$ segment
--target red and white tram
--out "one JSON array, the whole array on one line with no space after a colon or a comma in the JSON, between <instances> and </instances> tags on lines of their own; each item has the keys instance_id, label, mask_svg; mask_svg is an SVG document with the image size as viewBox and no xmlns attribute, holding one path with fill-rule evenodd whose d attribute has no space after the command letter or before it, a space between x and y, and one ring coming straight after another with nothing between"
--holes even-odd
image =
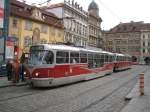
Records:
<instances>
[{"instance_id":1,"label":"red and white tram","mask_svg":"<svg viewBox=\"0 0 150 112\"><path fill-rule=\"evenodd\" d=\"M41 44L39 45L35 45L30 47L30 56L28 62L28 63L25 68L26 68L25 72L24 73L28 78L32 86L39 87L48 87L66 84L75 82L83 80L88 80L106 75L112 73L114 69L118 69L118 66L116 65L117 59L115 62L115 54L98 49L94 50L77 47L75 47L64 45Z\"/></svg>"},{"instance_id":2,"label":"red and white tram","mask_svg":"<svg viewBox=\"0 0 150 112\"><path fill-rule=\"evenodd\" d=\"M132 61L132 57L131 56L126 54L127 55L116 53L113 55L115 55L115 59L114 63L115 63L114 67L114 71L119 71L131 68Z\"/></svg>"}]
</instances>

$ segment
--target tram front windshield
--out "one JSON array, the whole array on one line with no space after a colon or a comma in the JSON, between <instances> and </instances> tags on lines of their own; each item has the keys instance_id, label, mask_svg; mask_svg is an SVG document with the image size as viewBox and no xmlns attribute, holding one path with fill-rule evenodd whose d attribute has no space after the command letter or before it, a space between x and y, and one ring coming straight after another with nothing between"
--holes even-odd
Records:
<instances>
[{"instance_id":1,"label":"tram front windshield","mask_svg":"<svg viewBox=\"0 0 150 112\"><path fill-rule=\"evenodd\" d=\"M52 64L53 62L53 53L50 51L36 50L32 51L30 51L30 57L28 63L29 61L29 64L35 65L48 64Z\"/></svg>"}]
</instances>

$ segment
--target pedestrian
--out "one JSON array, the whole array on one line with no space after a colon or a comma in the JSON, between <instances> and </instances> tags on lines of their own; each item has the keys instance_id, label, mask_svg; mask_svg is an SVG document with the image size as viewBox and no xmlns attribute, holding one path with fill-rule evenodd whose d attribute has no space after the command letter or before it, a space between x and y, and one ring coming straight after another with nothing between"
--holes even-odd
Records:
<instances>
[{"instance_id":1,"label":"pedestrian","mask_svg":"<svg viewBox=\"0 0 150 112\"><path fill-rule=\"evenodd\" d=\"M12 66L13 70L12 68L13 71L11 72L15 73L12 75L14 75L13 80L14 83L18 83L19 81L19 63L17 59L14 59Z\"/></svg>"},{"instance_id":2,"label":"pedestrian","mask_svg":"<svg viewBox=\"0 0 150 112\"><path fill-rule=\"evenodd\" d=\"M10 60L8 60L6 66L7 74L8 80L9 82L12 78L12 61Z\"/></svg>"},{"instance_id":3,"label":"pedestrian","mask_svg":"<svg viewBox=\"0 0 150 112\"><path fill-rule=\"evenodd\" d=\"M25 81L24 76L24 64L26 59L25 58L25 53L23 53L20 59L20 65L19 69L20 77L22 82Z\"/></svg>"}]
</instances>

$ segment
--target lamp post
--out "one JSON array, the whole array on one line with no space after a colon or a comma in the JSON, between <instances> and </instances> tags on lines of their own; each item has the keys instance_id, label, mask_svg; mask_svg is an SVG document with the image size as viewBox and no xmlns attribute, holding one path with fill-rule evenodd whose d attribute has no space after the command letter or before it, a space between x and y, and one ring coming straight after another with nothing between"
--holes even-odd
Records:
<instances>
[{"instance_id":1,"label":"lamp post","mask_svg":"<svg viewBox=\"0 0 150 112\"><path fill-rule=\"evenodd\" d=\"M3 61L5 61L6 55L6 43L8 36L9 22L9 14L10 8L9 10L10 6L9 7L10 3L10 0L3 0L5 1L4 10L4 24L3 31L4 45L4 51L3 55L4 53L3 57Z\"/></svg>"}]
</instances>

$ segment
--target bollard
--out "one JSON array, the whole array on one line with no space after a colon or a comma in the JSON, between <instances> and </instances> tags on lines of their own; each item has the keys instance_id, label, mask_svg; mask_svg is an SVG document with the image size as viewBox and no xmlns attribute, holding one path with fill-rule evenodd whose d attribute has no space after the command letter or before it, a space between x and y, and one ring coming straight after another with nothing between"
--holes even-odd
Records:
<instances>
[{"instance_id":1,"label":"bollard","mask_svg":"<svg viewBox=\"0 0 150 112\"><path fill-rule=\"evenodd\" d=\"M144 95L144 73L140 73L142 74L139 74L139 91L141 96Z\"/></svg>"}]
</instances>

